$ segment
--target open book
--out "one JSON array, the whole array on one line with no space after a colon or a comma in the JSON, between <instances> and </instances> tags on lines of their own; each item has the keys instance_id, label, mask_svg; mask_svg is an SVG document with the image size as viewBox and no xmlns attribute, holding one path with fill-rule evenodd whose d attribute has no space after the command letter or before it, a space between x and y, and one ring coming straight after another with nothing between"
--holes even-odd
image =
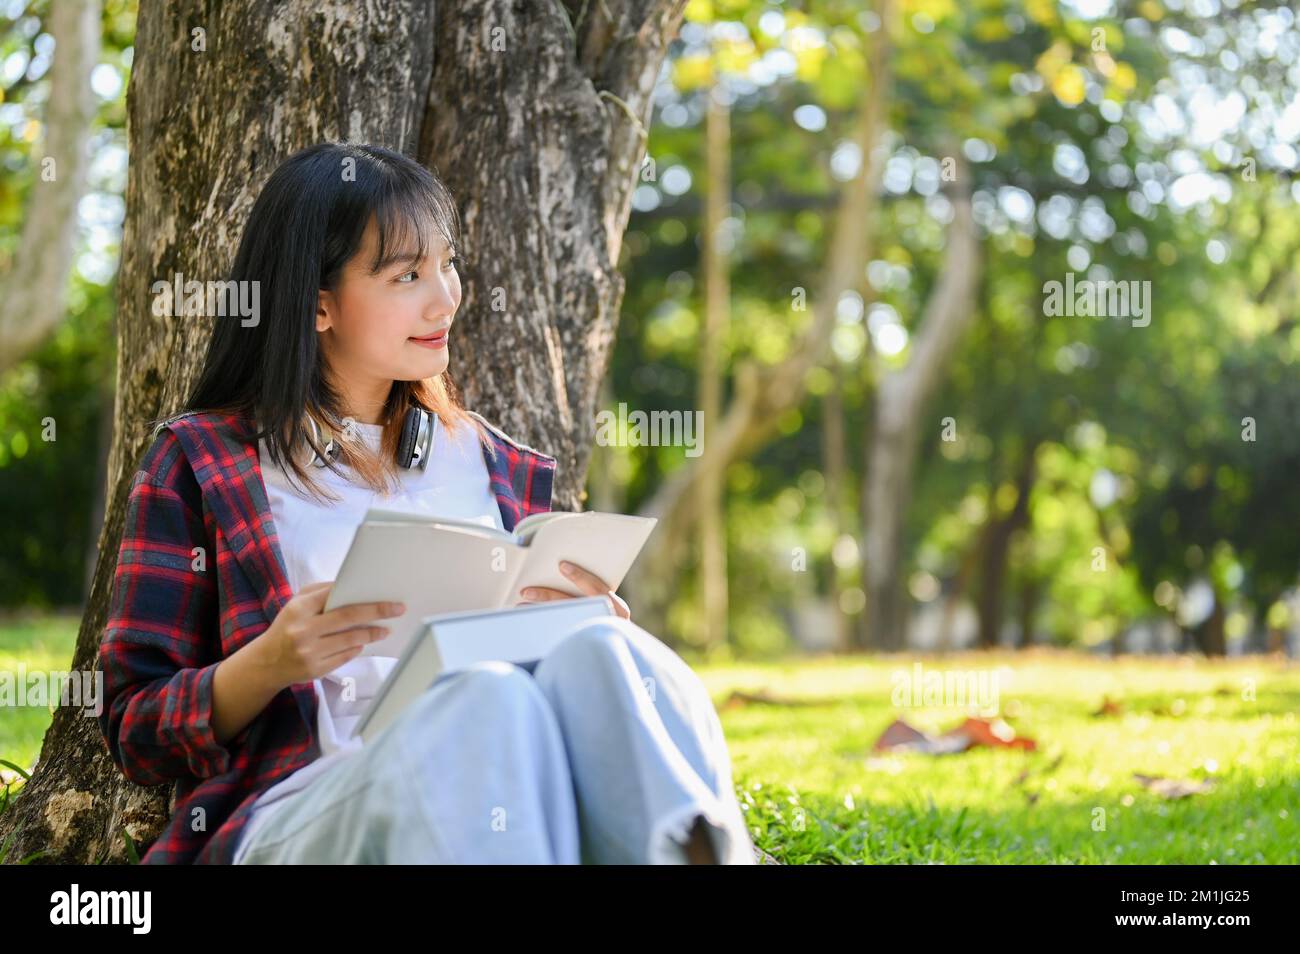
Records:
<instances>
[{"instance_id":1,"label":"open book","mask_svg":"<svg viewBox=\"0 0 1300 954\"><path fill-rule=\"evenodd\" d=\"M614 613L613 603L603 595L554 601L496 611L443 614L425 620L374 697L354 732L368 745L441 675L487 659L523 664L529 670L559 642L586 621Z\"/></svg>"},{"instance_id":2,"label":"open book","mask_svg":"<svg viewBox=\"0 0 1300 954\"><path fill-rule=\"evenodd\" d=\"M591 572L617 591L658 520L614 513L554 511L530 515L517 523L513 533L467 521L370 508L356 530L324 608L326 612L347 604L392 600L406 603L404 615L376 621L392 630L388 637L366 645L361 655L400 657L425 618L431 615L512 607L525 600L519 593L526 586L550 587L578 597L584 594L560 572L559 561L567 560Z\"/></svg>"}]
</instances>

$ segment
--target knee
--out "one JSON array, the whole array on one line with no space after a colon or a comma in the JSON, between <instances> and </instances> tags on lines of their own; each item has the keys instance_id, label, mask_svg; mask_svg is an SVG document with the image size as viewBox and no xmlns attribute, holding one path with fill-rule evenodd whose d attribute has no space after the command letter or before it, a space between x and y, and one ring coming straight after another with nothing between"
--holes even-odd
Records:
<instances>
[{"instance_id":1,"label":"knee","mask_svg":"<svg viewBox=\"0 0 1300 954\"><path fill-rule=\"evenodd\" d=\"M449 675L460 691L496 704L541 699L532 677L525 669L511 662L492 660L487 660L471 664Z\"/></svg>"},{"instance_id":2,"label":"knee","mask_svg":"<svg viewBox=\"0 0 1300 954\"><path fill-rule=\"evenodd\" d=\"M555 646L542 663L549 670L589 670L593 668L611 671L621 670L629 658L636 667L648 689L658 682L668 682L687 692L702 691L703 685L688 664L674 651L651 633L629 620L610 615L594 620L574 630Z\"/></svg>"},{"instance_id":3,"label":"knee","mask_svg":"<svg viewBox=\"0 0 1300 954\"><path fill-rule=\"evenodd\" d=\"M632 621L613 615L608 615L588 622L573 631L558 644L556 648L564 647L566 652L588 654L607 654L622 641L644 651L650 648L660 651L667 649L666 645Z\"/></svg>"}]
</instances>

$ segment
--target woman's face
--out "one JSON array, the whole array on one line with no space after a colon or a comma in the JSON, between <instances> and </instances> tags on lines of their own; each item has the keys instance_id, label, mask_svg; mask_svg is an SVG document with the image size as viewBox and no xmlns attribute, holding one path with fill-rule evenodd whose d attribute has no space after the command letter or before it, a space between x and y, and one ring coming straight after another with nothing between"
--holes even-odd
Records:
<instances>
[{"instance_id":1,"label":"woman's face","mask_svg":"<svg viewBox=\"0 0 1300 954\"><path fill-rule=\"evenodd\" d=\"M366 227L361 248L345 267L335 290L321 291L315 325L332 382L342 393L349 413L358 421L375 424L395 380L410 381L432 378L446 370L449 361L447 332L461 301L461 282L452 262L454 251L439 234L430 245L428 258L420 262L396 260L383 264L375 275L369 272L377 251L377 228L373 217ZM414 340L437 334L442 338L431 343Z\"/></svg>"}]
</instances>

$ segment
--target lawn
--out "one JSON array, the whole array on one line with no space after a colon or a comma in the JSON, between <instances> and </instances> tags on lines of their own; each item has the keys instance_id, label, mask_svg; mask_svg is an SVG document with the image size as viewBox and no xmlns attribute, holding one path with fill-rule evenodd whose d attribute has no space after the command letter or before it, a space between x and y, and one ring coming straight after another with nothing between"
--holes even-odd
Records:
<instances>
[{"instance_id":1,"label":"lawn","mask_svg":"<svg viewBox=\"0 0 1300 954\"><path fill-rule=\"evenodd\" d=\"M26 672L57 670L66 670L70 662L80 621L79 617L62 615L34 618L18 622L8 621L0 625L0 672L10 672L15 681L18 677L20 665L24 665ZM36 706L16 706L0 705L0 758L29 770L39 754L42 738L51 720L52 710ZM7 779L12 775L11 770L0 767L0 777Z\"/></svg>"},{"instance_id":2,"label":"lawn","mask_svg":"<svg viewBox=\"0 0 1300 954\"><path fill-rule=\"evenodd\" d=\"M1101 657L1037 650L1020 654L792 659L776 663L695 664L720 711L733 762L736 786L760 847L784 863L1300 863L1300 666L1280 659L1254 657L1217 662L1177 657ZM1019 734L1037 740L1037 751L979 748L955 755L872 754L873 742L896 717L934 733L961 723L969 712L961 706L895 707L891 695L918 658L927 671L1002 669L997 711ZM78 621L62 617L0 629L0 670L67 667ZM0 757L27 769L37 757L48 710L0 708ZM1213 785L1209 790L1179 798L1166 798L1138 783L1135 773ZM775 694L777 701L727 704L733 690ZM1095 716L1105 698L1120 711Z\"/></svg>"},{"instance_id":3,"label":"lawn","mask_svg":"<svg viewBox=\"0 0 1300 954\"><path fill-rule=\"evenodd\" d=\"M785 863L1297 863L1300 859L1300 665L1257 657L1216 662L1180 657L1099 657L1037 650L1019 654L969 654L921 659L926 668L968 670L1010 667L1000 682L1000 712L1019 734L1036 739L1038 751L980 748L956 755L872 754L872 744L897 716L932 733L955 726L968 714L962 708L894 708L894 673L910 671L915 659L823 658L770 664L697 667L721 712L738 786L761 847ZM1196 782L1212 780L1212 790L1177 799L1163 798L1139 784L1134 773ZM724 705L733 689L770 692L812 705ZM1124 707L1118 715L1094 716L1105 697Z\"/></svg>"}]
</instances>

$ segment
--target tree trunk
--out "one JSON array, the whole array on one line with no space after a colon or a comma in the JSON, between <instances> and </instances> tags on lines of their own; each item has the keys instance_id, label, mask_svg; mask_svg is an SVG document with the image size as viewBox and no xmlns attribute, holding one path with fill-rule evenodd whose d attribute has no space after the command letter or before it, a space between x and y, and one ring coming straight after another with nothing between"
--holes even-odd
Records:
<instances>
[{"instance_id":1,"label":"tree trunk","mask_svg":"<svg viewBox=\"0 0 1300 954\"><path fill-rule=\"evenodd\" d=\"M922 423L921 416L930 397L937 388L957 342L973 315L978 268L978 245L972 214L968 173L959 160L953 199L954 217L948 229L946 250L941 271L913 337L910 357L904 368L881 372L876 397L874 425L868 447L863 502L864 533L863 579L867 600L867 638L875 649L898 650L906 645L906 601L902 586L904 517L910 500L916 453L922 430L933 440L934 430Z\"/></svg>"},{"instance_id":2,"label":"tree trunk","mask_svg":"<svg viewBox=\"0 0 1300 954\"><path fill-rule=\"evenodd\" d=\"M1029 515L1028 502L1035 478L1035 457L1036 445L1031 443L1016 482L1017 498L1011 510L1005 515L998 513L996 503L997 493L995 488L990 494L989 517L985 532L981 557L981 582L978 606L978 643L981 648L992 649L999 645L1003 616L1005 584L1010 546L1015 533L1028 523Z\"/></svg>"},{"instance_id":3,"label":"tree trunk","mask_svg":"<svg viewBox=\"0 0 1300 954\"><path fill-rule=\"evenodd\" d=\"M106 617L130 480L151 439L144 423L178 409L197 375L211 327L204 319L152 316L150 283L178 272L198 281L224 279L257 190L278 163L305 144L331 139L375 142L411 153L424 142L423 162L437 168L461 203L472 260L461 316L470 318L453 361L469 404L525 440L558 452L557 493L571 507L579 500L593 429L588 418L612 337L623 285L613 268L643 141L621 103L643 117L666 44L680 20L685 0L603 1L569 30L561 6L459 2L433 6L414 1L329 7L307 0L234 0L218 5L141 0L128 102L131 155L117 316L118 376L100 555L70 668L92 670ZM143 852L171 813L169 787L140 788L126 781L110 759L96 721L61 706L44 740L36 772L0 821L0 844L13 831L8 858L70 863L125 859L124 829ZM488 315L492 285L507 288L508 314ZM488 45L503 36L510 52L503 56ZM483 265L508 261L508 270Z\"/></svg>"},{"instance_id":4,"label":"tree trunk","mask_svg":"<svg viewBox=\"0 0 1300 954\"><path fill-rule=\"evenodd\" d=\"M419 139L421 157L443 177L460 201L466 250L459 342L473 358L456 360L452 370L467 403L522 441L558 456L553 509L578 510L594 436L597 393L610 359L625 282L616 267L650 123L653 85L685 9L685 0L568 0L563 4L520 4L499 0L453 0L438 5L433 76ZM496 368L513 368L504 378Z\"/></svg>"},{"instance_id":5,"label":"tree trunk","mask_svg":"<svg viewBox=\"0 0 1300 954\"><path fill-rule=\"evenodd\" d=\"M1226 634L1225 630L1226 616L1225 602L1223 596L1216 592L1213 610L1209 617L1197 630L1197 641L1202 652L1208 657L1222 657L1226 655Z\"/></svg>"}]
</instances>

